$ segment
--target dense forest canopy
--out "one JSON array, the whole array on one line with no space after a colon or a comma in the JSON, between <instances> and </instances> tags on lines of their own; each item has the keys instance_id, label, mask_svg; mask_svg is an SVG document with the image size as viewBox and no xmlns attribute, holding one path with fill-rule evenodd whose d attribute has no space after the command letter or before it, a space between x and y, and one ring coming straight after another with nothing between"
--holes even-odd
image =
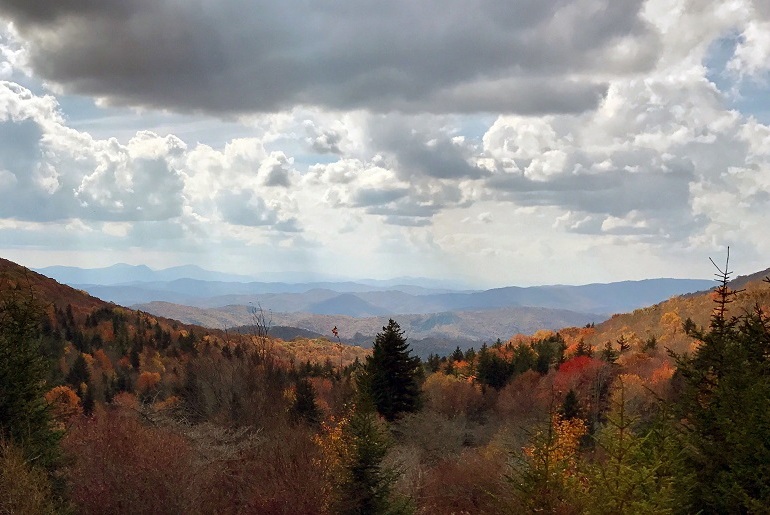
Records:
<instances>
[{"instance_id":1,"label":"dense forest canopy","mask_svg":"<svg viewBox=\"0 0 770 515\"><path fill-rule=\"evenodd\" d=\"M394 319L375 337L371 353L322 339L285 342L270 336L270 318L255 312L255 324L249 333L207 330L105 303L4 261L0 305L0 511L14 513L526 513L762 513L770 503L770 326L765 311L770 285L760 280L731 284L727 268L720 269L718 286L712 293L678 298L594 325L537 332L420 361Z\"/></svg>"}]
</instances>

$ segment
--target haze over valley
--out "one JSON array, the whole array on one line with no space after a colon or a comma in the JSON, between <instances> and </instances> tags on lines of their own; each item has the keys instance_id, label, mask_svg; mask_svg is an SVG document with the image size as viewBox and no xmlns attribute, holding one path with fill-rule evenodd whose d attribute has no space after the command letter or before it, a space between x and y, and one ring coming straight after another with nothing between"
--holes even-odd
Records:
<instances>
[{"instance_id":1,"label":"haze over valley","mask_svg":"<svg viewBox=\"0 0 770 515\"><path fill-rule=\"evenodd\" d=\"M411 279L412 284L380 281L353 281L312 283L246 282L249 278L207 271L198 267L179 267L156 271L144 266L115 265L111 267L91 270L74 267L54 267L37 270L102 299L161 316L217 329L235 328L253 323L253 311L259 307L268 312L273 325L280 326L285 336L304 335L332 338L331 329L338 326L339 337L347 343L368 347L390 317L397 317L420 355L494 342L514 334L531 334L541 329L553 329L599 323L614 313L626 312L680 295L710 288L713 282L708 280L661 279L575 286L506 287L487 290L456 290L424 286L432 281ZM289 328L303 330L292 333Z\"/></svg>"}]
</instances>

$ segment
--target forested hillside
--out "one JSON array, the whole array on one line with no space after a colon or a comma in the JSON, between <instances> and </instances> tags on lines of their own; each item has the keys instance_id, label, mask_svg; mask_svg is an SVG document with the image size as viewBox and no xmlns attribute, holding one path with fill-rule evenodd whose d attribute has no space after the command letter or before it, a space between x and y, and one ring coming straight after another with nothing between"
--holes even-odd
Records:
<instances>
[{"instance_id":1,"label":"forested hillside","mask_svg":"<svg viewBox=\"0 0 770 515\"><path fill-rule=\"evenodd\" d=\"M398 321L383 322L370 352L324 339L277 340L271 337L269 314L254 310L252 327L243 333L208 330L106 303L3 260L0 266L0 513L576 513L763 513L770 501L770 333L766 313L770 288L761 275L732 288L725 270L714 292L678 298L597 324L514 335L491 344L419 360Z\"/></svg>"}]
</instances>

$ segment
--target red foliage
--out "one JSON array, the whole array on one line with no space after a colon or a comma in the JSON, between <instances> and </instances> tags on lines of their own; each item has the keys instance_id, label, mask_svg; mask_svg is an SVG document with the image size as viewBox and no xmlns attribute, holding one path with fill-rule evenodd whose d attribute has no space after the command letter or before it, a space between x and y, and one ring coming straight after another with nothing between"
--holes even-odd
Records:
<instances>
[{"instance_id":1,"label":"red foliage","mask_svg":"<svg viewBox=\"0 0 770 515\"><path fill-rule=\"evenodd\" d=\"M579 356L571 359L562 364L559 368L554 379L554 387L557 391L566 392L571 389L576 390L583 389L594 381L599 370L605 366L604 362L600 360L586 356Z\"/></svg>"}]
</instances>

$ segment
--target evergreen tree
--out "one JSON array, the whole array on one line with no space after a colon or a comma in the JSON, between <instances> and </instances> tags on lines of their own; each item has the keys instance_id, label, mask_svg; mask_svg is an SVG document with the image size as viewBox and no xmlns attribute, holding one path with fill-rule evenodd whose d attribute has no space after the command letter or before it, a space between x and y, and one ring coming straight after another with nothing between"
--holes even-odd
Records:
<instances>
[{"instance_id":1,"label":"evergreen tree","mask_svg":"<svg viewBox=\"0 0 770 515\"><path fill-rule=\"evenodd\" d=\"M88 417L92 416L95 406L95 400L93 392L93 388L90 384L86 386L84 393L83 391L82 404L83 414Z\"/></svg>"},{"instance_id":2,"label":"evergreen tree","mask_svg":"<svg viewBox=\"0 0 770 515\"><path fill-rule=\"evenodd\" d=\"M625 335L621 335L616 341L618 345L619 351L621 353L627 352L631 347L630 343Z\"/></svg>"},{"instance_id":3,"label":"evergreen tree","mask_svg":"<svg viewBox=\"0 0 770 515\"><path fill-rule=\"evenodd\" d=\"M576 392L571 388L565 397L559 412L560 415L563 420L570 420L576 418L580 418L582 415L582 409Z\"/></svg>"},{"instance_id":4,"label":"evergreen tree","mask_svg":"<svg viewBox=\"0 0 770 515\"><path fill-rule=\"evenodd\" d=\"M296 421L303 421L309 425L314 426L318 425L321 420L321 413L317 405L315 397L315 392L312 385L308 379L304 378L297 381L296 388L295 399L291 410L292 418Z\"/></svg>"},{"instance_id":5,"label":"evergreen tree","mask_svg":"<svg viewBox=\"0 0 770 515\"><path fill-rule=\"evenodd\" d=\"M441 361L440 357L436 354L431 353L428 358L426 367L429 372L434 373L438 371L440 367Z\"/></svg>"},{"instance_id":6,"label":"evergreen tree","mask_svg":"<svg viewBox=\"0 0 770 515\"><path fill-rule=\"evenodd\" d=\"M550 337L534 342L533 349L537 355L535 366L535 370L544 375L548 373L551 365L558 365L564 362L564 354L567 348L566 343L560 334L558 333Z\"/></svg>"},{"instance_id":7,"label":"evergreen tree","mask_svg":"<svg viewBox=\"0 0 770 515\"><path fill-rule=\"evenodd\" d=\"M646 339L643 345L643 351L647 351L652 352L656 350L658 344L657 339L655 335L651 335L650 337Z\"/></svg>"},{"instance_id":8,"label":"evergreen tree","mask_svg":"<svg viewBox=\"0 0 770 515\"><path fill-rule=\"evenodd\" d=\"M514 349L511 364L513 374L518 375L535 368L537 361L537 355L535 352L530 346L520 342Z\"/></svg>"},{"instance_id":9,"label":"evergreen tree","mask_svg":"<svg viewBox=\"0 0 770 515\"><path fill-rule=\"evenodd\" d=\"M390 319L387 327L383 327L383 332L376 335L372 354L366 359L365 372L361 378L361 388L366 390L378 412L388 421L393 421L403 413L417 411L420 406L420 386L421 364L419 358L410 355L411 351L400 327L396 322Z\"/></svg>"},{"instance_id":10,"label":"evergreen tree","mask_svg":"<svg viewBox=\"0 0 770 515\"><path fill-rule=\"evenodd\" d=\"M78 391L81 387L82 384L88 384L90 381L90 374L87 363L82 353L79 353L65 379L66 383L72 386L74 390Z\"/></svg>"},{"instance_id":11,"label":"evergreen tree","mask_svg":"<svg viewBox=\"0 0 770 515\"><path fill-rule=\"evenodd\" d=\"M0 440L9 440L22 449L25 459L51 471L59 457L58 445L60 434L52 429L50 412L44 397L46 389L45 380L48 369L40 351L40 323L42 311L31 294L27 294L16 288L0 292Z\"/></svg>"},{"instance_id":12,"label":"evergreen tree","mask_svg":"<svg viewBox=\"0 0 770 515\"><path fill-rule=\"evenodd\" d=\"M593 347L586 343L582 337L576 346L573 358L574 357L578 357L582 356L593 357Z\"/></svg>"},{"instance_id":13,"label":"evergreen tree","mask_svg":"<svg viewBox=\"0 0 770 515\"><path fill-rule=\"evenodd\" d=\"M770 505L770 369L770 330L767 317L758 306L751 312L739 317L727 317L727 307L737 292L728 289L729 273L726 265L724 270L719 269L720 284L716 291L716 307L707 332L690 328L690 335L702 342L691 357L673 355L679 367L675 379L681 386L681 395L674 406L677 418L683 421L685 436L682 447L685 457L685 467L679 478L679 490L689 492L689 503L685 508L691 512L728 513L764 513Z\"/></svg>"},{"instance_id":14,"label":"evergreen tree","mask_svg":"<svg viewBox=\"0 0 770 515\"><path fill-rule=\"evenodd\" d=\"M623 376L621 374L613 385L609 411L604 424L594 436L594 459L585 465L586 491L586 513L614 515L671 513L675 503L673 480L669 472L672 464L676 462L676 454L669 449L671 440L665 428L652 427L639 436L634 429L638 425L639 417L632 414L628 404Z\"/></svg>"},{"instance_id":15,"label":"evergreen tree","mask_svg":"<svg viewBox=\"0 0 770 515\"><path fill-rule=\"evenodd\" d=\"M496 353L491 351L485 351L479 354L479 360L477 368L477 378L480 383L490 386L495 389L498 390L505 386L512 375L513 371L510 363Z\"/></svg>"},{"instance_id":16,"label":"evergreen tree","mask_svg":"<svg viewBox=\"0 0 770 515\"><path fill-rule=\"evenodd\" d=\"M618 357L618 352L614 350L610 341L607 341L601 353L601 359L608 363L613 364L617 361Z\"/></svg>"},{"instance_id":17,"label":"evergreen tree","mask_svg":"<svg viewBox=\"0 0 770 515\"><path fill-rule=\"evenodd\" d=\"M356 407L346 431L346 436L350 441L352 454L348 469L348 480L344 483L336 512L348 515L372 515L399 512L390 506L391 488L397 476L396 472L383 466L382 462L392 443L386 430L378 419L372 406L366 406L365 402Z\"/></svg>"}]
</instances>

